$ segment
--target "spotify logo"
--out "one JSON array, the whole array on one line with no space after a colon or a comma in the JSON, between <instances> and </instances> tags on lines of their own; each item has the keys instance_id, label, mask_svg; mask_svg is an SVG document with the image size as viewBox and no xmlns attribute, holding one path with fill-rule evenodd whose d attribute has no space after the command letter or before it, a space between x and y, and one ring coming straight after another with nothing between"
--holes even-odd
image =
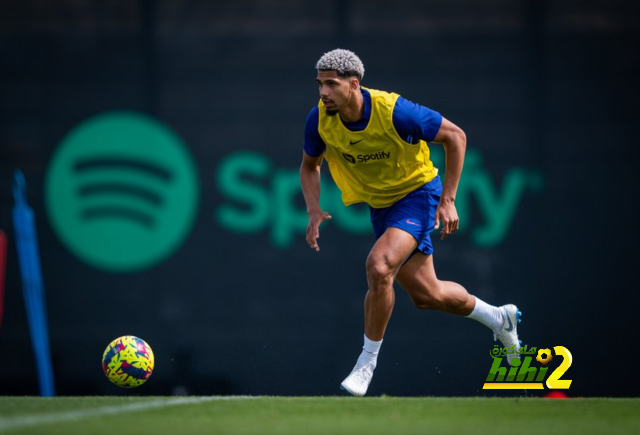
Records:
<instances>
[{"instance_id":1,"label":"spotify logo","mask_svg":"<svg viewBox=\"0 0 640 435\"><path fill-rule=\"evenodd\" d=\"M153 266L170 256L181 244L189 233L197 212L199 193L199 181L193 161L183 141L165 125L145 115L129 112L112 112L92 118L80 124L65 137L53 154L45 179L45 205L51 225L63 244L81 260L95 267L112 272L132 272Z\"/></svg>"}]
</instances>

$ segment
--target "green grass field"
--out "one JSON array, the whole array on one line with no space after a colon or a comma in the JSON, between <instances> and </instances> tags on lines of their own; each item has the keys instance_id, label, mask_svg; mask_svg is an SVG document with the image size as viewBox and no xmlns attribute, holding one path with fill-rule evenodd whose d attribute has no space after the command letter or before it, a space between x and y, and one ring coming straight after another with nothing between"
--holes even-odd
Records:
<instances>
[{"instance_id":1,"label":"green grass field","mask_svg":"<svg viewBox=\"0 0 640 435\"><path fill-rule=\"evenodd\" d=\"M598 398L559 400L532 398L415 398L381 397L360 398L344 397L200 397L119 397L68 397L48 398L26 397L0 397L0 434L107 434L111 435L134 434L262 434L324 434L511 434L636 434L640 427L640 399L622 399Z\"/></svg>"}]
</instances>

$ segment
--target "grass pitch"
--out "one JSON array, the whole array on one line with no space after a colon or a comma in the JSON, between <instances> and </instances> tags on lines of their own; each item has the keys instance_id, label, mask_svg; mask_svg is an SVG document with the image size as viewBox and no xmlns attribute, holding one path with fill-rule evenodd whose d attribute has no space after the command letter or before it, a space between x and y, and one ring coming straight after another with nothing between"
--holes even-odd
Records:
<instances>
[{"instance_id":1,"label":"grass pitch","mask_svg":"<svg viewBox=\"0 0 640 435\"><path fill-rule=\"evenodd\" d=\"M381 397L356 398L348 397L214 397L118 397L65 397L49 398L27 397L0 397L0 434L118 434L244 434L290 434L294 435L319 434L510 434L635 434L640 426L640 399L614 399L600 398L557 400L533 398L415 398Z\"/></svg>"}]
</instances>

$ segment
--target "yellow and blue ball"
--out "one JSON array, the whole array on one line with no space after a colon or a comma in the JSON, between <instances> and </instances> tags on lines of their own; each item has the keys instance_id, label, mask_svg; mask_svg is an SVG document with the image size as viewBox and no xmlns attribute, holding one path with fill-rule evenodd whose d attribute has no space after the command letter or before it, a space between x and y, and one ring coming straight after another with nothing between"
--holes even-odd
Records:
<instances>
[{"instance_id":1,"label":"yellow and blue ball","mask_svg":"<svg viewBox=\"0 0 640 435\"><path fill-rule=\"evenodd\" d=\"M127 335L115 339L108 345L103 354L102 365L104 373L111 382L120 387L127 388L132 388L140 386L147 381L153 372L154 364L154 354L148 344L143 340L135 336Z\"/></svg>"}]
</instances>

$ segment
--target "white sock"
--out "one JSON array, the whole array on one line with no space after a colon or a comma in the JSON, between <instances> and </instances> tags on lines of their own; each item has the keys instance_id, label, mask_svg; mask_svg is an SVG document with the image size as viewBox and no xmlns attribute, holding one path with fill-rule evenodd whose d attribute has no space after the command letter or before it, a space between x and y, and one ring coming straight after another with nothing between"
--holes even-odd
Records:
<instances>
[{"instance_id":1,"label":"white sock","mask_svg":"<svg viewBox=\"0 0 640 435\"><path fill-rule=\"evenodd\" d=\"M474 296L476 300L475 306L472 312L466 317L476 320L489 328L494 332L498 330L503 326L504 320L501 310L497 307L488 304Z\"/></svg>"},{"instance_id":2,"label":"white sock","mask_svg":"<svg viewBox=\"0 0 640 435\"><path fill-rule=\"evenodd\" d=\"M360 367L366 364L371 364L375 368L377 361L377 357L383 340L377 341L378 342L368 339L365 334L364 339L364 343L363 350L357 361L357 366Z\"/></svg>"}]
</instances>

